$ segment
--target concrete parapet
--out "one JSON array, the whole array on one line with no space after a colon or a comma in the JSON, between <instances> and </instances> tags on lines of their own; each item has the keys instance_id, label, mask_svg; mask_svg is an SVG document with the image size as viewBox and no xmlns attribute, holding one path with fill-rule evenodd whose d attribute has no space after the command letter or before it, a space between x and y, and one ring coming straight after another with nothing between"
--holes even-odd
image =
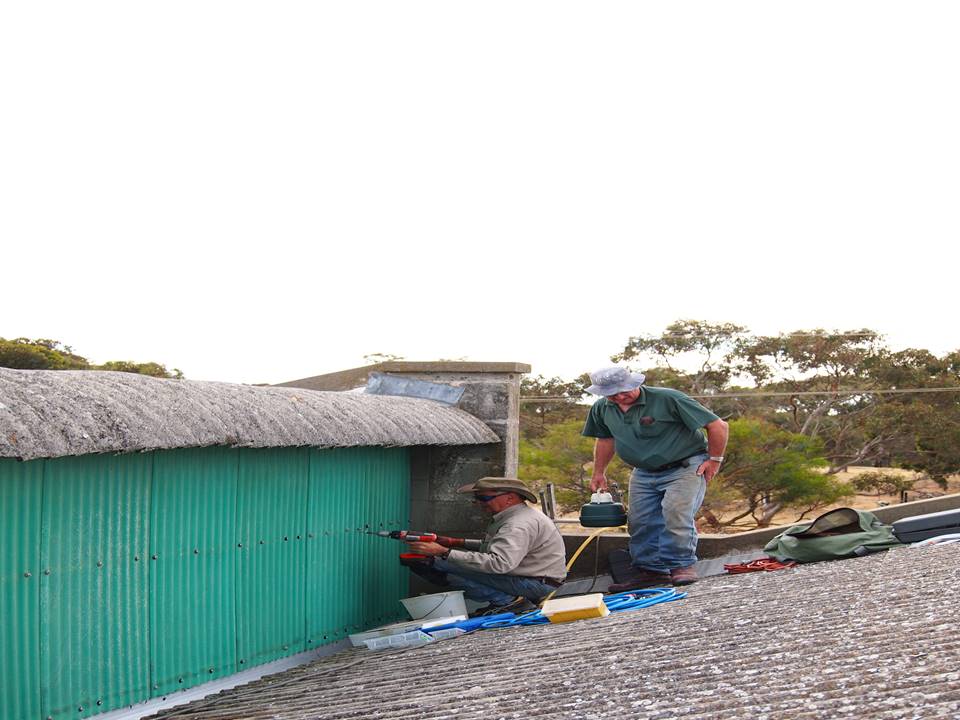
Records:
<instances>
[{"instance_id":1,"label":"concrete parapet","mask_svg":"<svg viewBox=\"0 0 960 720\"><path fill-rule=\"evenodd\" d=\"M760 550L772 539L792 525L784 525L727 535L700 534L696 555L701 559L715 558L742 551ZM597 561L597 551L593 544L582 553L571 570L571 577L585 577L593 575L596 562L599 574L608 574L610 570L608 559L609 552L616 549L628 549L629 536L624 533L604 532L594 542L600 541L600 556ZM960 493L936 498L909 502L869 510L884 523L891 524L900 519L960 508ZM563 529L568 560L591 532L586 530L575 531ZM815 519L816 515L808 520Z\"/></svg>"},{"instance_id":2,"label":"concrete parapet","mask_svg":"<svg viewBox=\"0 0 960 720\"><path fill-rule=\"evenodd\" d=\"M950 495L898 504L870 510L884 523L891 524L900 519L960 508L960 494Z\"/></svg>"}]
</instances>

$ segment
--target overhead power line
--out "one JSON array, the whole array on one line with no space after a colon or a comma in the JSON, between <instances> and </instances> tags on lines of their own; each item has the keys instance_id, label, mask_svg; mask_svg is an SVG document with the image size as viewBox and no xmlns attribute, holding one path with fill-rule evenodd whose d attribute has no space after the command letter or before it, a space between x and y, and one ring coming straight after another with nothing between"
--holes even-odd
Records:
<instances>
[{"instance_id":1,"label":"overhead power line","mask_svg":"<svg viewBox=\"0 0 960 720\"><path fill-rule=\"evenodd\" d=\"M869 389L864 389L820 391L772 392L746 393L722 393L703 395L694 395L690 396L699 399L745 397L771 397L784 396L789 397L800 396L835 395L884 394L936 393L941 392L960 392L960 387L952 388L926 388L873 390Z\"/></svg>"},{"instance_id":2,"label":"overhead power line","mask_svg":"<svg viewBox=\"0 0 960 720\"><path fill-rule=\"evenodd\" d=\"M909 394L914 393L927 393L960 392L960 387L953 387L949 388L919 388L897 389L849 389L820 391L748 392L705 394L692 394L688 396L697 399L734 398L781 397L841 395ZM563 401L570 402L578 402L583 398L575 398L560 396L548 396L544 397L528 396L519 398L521 403L553 402Z\"/></svg>"}]
</instances>

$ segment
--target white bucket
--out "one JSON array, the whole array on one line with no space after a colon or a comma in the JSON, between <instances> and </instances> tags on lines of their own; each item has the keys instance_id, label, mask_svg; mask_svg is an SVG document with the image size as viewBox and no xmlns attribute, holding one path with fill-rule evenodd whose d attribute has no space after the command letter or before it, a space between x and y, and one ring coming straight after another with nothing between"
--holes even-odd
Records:
<instances>
[{"instance_id":1,"label":"white bucket","mask_svg":"<svg viewBox=\"0 0 960 720\"><path fill-rule=\"evenodd\" d=\"M424 595L402 599L400 600L413 620L423 620L441 618L463 615L467 615L463 591L459 590L434 594Z\"/></svg>"}]
</instances>

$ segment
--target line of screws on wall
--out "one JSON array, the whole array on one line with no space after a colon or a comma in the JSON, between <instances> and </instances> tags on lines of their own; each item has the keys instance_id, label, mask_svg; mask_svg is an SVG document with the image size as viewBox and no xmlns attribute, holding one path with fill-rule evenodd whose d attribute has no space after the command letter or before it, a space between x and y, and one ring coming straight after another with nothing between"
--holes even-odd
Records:
<instances>
[{"instance_id":1,"label":"line of screws on wall","mask_svg":"<svg viewBox=\"0 0 960 720\"><path fill-rule=\"evenodd\" d=\"M22 577L27 578L32 577L32 572L26 570ZM99 568L104 567L104 562L99 559L95 565ZM151 560L159 560L159 554L151 554ZM50 576L53 572L49 569L44 569L44 575ZM354 532L362 533L366 532L364 528L356 528ZM315 533L307 533L307 538L311 539L315 538ZM197 547L192 550L194 555L199 555L200 551ZM388 524L399 525L399 521L393 521ZM257 542L261 545L265 544L265 540L262 539ZM139 562L139 555L133 557L135 562ZM345 528L344 532L350 533L352 528ZM299 540L302 539L302 535L296 535L295 539ZM288 541L290 537L284 536L282 541ZM236 547L242 548L244 543L238 543ZM329 535L331 531L324 531L324 535ZM369 524L364 527L369 529ZM380 527L385 526L381 522Z\"/></svg>"}]
</instances>

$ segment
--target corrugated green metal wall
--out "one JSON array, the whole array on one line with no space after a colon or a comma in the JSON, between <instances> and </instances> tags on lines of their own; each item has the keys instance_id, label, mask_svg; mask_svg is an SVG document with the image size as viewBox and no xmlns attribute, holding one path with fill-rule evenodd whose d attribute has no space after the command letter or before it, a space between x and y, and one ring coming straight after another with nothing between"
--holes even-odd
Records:
<instances>
[{"instance_id":1,"label":"corrugated green metal wall","mask_svg":"<svg viewBox=\"0 0 960 720\"><path fill-rule=\"evenodd\" d=\"M205 448L154 453L151 517L151 570L150 575L151 681L151 695L161 695L236 672L236 621L237 535L236 508L240 451L226 448ZM180 592L188 587L193 593Z\"/></svg>"},{"instance_id":2,"label":"corrugated green metal wall","mask_svg":"<svg viewBox=\"0 0 960 720\"><path fill-rule=\"evenodd\" d=\"M68 458L47 461L44 471L40 553L41 562L39 619L41 706L42 717L83 717L109 708L132 704L149 694L149 641L148 582L151 456L131 455L122 457L93 456L79 460Z\"/></svg>"},{"instance_id":3,"label":"corrugated green metal wall","mask_svg":"<svg viewBox=\"0 0 960 720\"><path fill-rule=\"evenodd\" d=\"M0 703L0 717L25 718L40 718L40 541L43 463L0 463Z\"/></svg>"},{"instance_id":4,"label":"corrugated green metal wall","mask_svg":"<svg viewBox=\"0 0 960 720\"><path fill-rule=\"evenodd\" d=\"M27 462L0 460L0 720L80 718L163 695L344 638L350 632L401 618L408 577L397 561L398 544L365 534L367 527L397 529L409 524L409 461L406 449L358 448L344 450L207 448L112 456L89 456Z\"/></svg>"}]
</instances>

